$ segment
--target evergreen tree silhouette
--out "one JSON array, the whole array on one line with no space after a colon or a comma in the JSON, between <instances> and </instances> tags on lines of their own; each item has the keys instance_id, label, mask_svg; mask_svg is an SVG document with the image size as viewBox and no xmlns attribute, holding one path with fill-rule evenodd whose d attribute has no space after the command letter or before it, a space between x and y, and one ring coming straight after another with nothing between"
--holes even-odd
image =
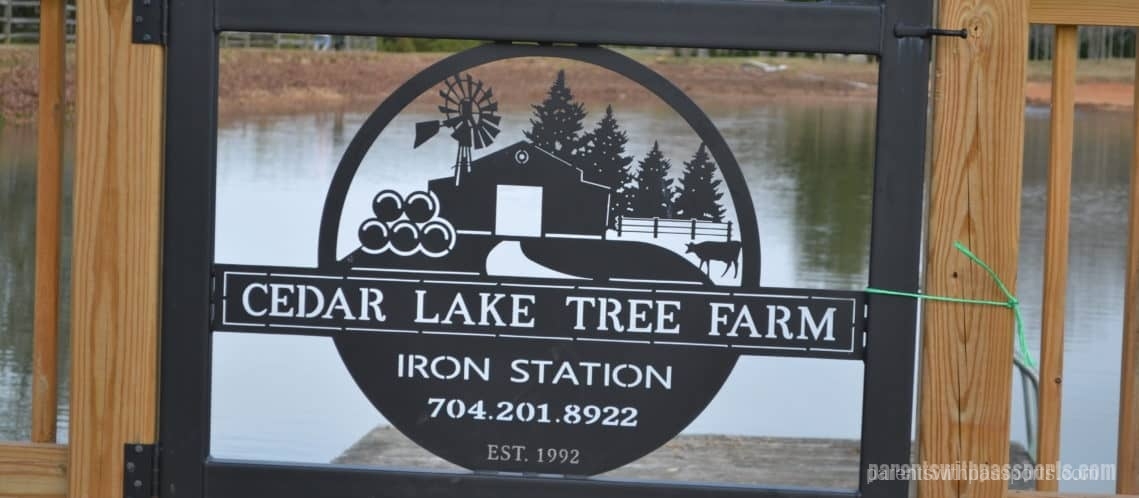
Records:
<instances>
[{"instance_id":1,"label":"evergreen tree silhouette","mask_svg":"<svg viewBox=\"0 0 1139 498\"><path fill-rule=\"evenodd\" d=\"M635 189L633 193L632 211L635 216L648 218L655 217L668 218L671 214L672 180L667 178L671 165L660 150L658 142L654 142L653 148L638 165L635 177Z\"/></svg>"},{"instance_id":2,"label":"evergreen tree silhouette","mask_svg":"<svg viewBox=\"0 0 1139 498\"><path fill-rule=\"evenodd\" d=\"M626 132L621 130L613 114L612 107L607 105L606 114L598 123L594 130L583 137L583 143L578 164L582 169L586 180L606 186L612 189L610 204L609 227L614 228L618 216L629 214L633 190L630 184L632 179L629 170L633 157L624 155L628 139Z\"/></svg>"},{"instance_id":3,"label":"evergreen tree silhouette","mask_svg":"<svg viewBox=\"0 0 1139 498\"><path fill-rule=\"evenodd\" d=\"M540 105L532 105L534 116L530 121L532 128L530 132L524 132L525 137L537 146L568 162L572 160L582 143L579 133L582 129L582 121L586 115L583 104L574 101L570 88L566 86L564 70L559 70L555 81L550 88L547 98Z\"/></svg>"},{"instance_id":4,"label":"evergreen tree silhouette","mask_svg":"<svg viewBox=\"0 0 1139 498\"><path fill-rule=\"evenodd\" d=\"M707 152L703 142L690 161L686 162L674 206L674 210L678 218L722 222L725 209L719 202L723 195L719 188L721 181L713 177L717 166Z\"/></svg>"}]
</instances>

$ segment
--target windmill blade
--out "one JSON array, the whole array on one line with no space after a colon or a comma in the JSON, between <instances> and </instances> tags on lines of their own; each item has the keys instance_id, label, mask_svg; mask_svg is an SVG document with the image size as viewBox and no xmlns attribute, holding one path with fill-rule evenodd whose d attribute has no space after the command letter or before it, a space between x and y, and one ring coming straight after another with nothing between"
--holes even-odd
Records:
<instances>
[{"instance_id":1,"label":"windmill blade","mask_svg":"<svg viewBox=\"0 0 1139 498\"><path fill-rule=\"evenodd\" d=\"M471 146L471 128L464 122L455 127L455 131L451 135L451 137L458 141L460 146L469 147Z\"/></svg>"},{"instance_id":2,"label":"windmill blade","mask_svg":"<svg viewBox=\"0 0 1139 498\"><path fill-rule=\"evenodd\" d=\"M483 82L480 80L475 80L476 85L474 89L471 94L472 101L476 101L480 98L483 91Z\"/></svg>"},{"instance_id":3,"label":"windmill blade","mask_svg":"<svg viewBox=\"0 0 1139 498\"><path fill-rule=\"evenodd\" d=\"M491 123L496 126L500 123L501 117L491 114L480 114L480 118L482 122L487 122Z\"/></svg>"},{"instance_id":4,"label":"windmill blade","mask_svg":"<svg viewBox=\"0 0 1139 498\"><path fill-rule=\"evenodd\" d=\"M461 87L461 80L458 74L455 74L450 77L445 79L444 81L448 86L448 91L458 94L460 89L455 88L457 87Z\"/></svg>"},{"instance_id":5,"label":"windmill blade","mask_svg":"<svg viewBox=\"0 0 1139 498\"><path fill-rule=\"evenodd\" d=\"M489 145L493 142L494 137L488 132L486 128L480 126L477 130L476 138L476 142L477 148L481 148L486 145ZM478 145L481 143L485 145Z\"/></svg>"},{"instance_id":6,"label":"windmill blade","mask_svg":"<svg viewBox=\"0 0 1139 498\"><path fill-rule=\"evenodd\" d=\"M458 106L460 103L459 101L455 100L449 92L443 90L439 90L439 95L443 98L446 103L451 104Z\"/></svg>"},{"instance_id":7,"label":"windmill blade","mask_svg":"<svg viewBox=\"0 0 1139 498\"><path fill-rule=\"evenodd\" d=\"M473 100L475 95L474 90L474 81L469 72L466 76L467 90L467 96Z\"/></svg>"},{"instance_id":8,"label":"windmill blade","mask_svg":"<svg viewBox=\"0 0 1139 498\"><path fill-rule=\"evenodd\" d=\"M455 75L454 87L456 95L462 100L468 98L467 91L463 81L461 75Z\"/></svg>"},{"instance_id":9,"label":"windmill blade","mask_svg":"<svg viewBox=\"0 0 1139 498\"><path fill-rule=\"evenodd\" d=\"M479 130L485 130L492 138L497 136L501 132L498 128L489 123L485 122L481 122L479 126Z\"/></svg>"},{"instance_id":10,"label":"windmill blade","mask_svg":"<svg viewBox=\"0 0 1139 498\"><path fill-rule=\"evenodd\" d=\"M481 112L492 113L497 112L498 108L497 102L492 102L488 104L479 108Z\"/></svg>"},{"instance_id":11,"label":"windmill blade","mask_svg":"<svg viewBox=\"0 0 1139 498\"><path fill-rule=\"evenodd\" d=\"M416 148L437 134L440 128L440 121L424 121L416 124L416 134L413 148Z\"/></svg>"},{"instance_id":12,"label":"windmill blade","mask_svg":"<svg viewBox=\"0 0 1139 498\"><path fill-rule=\"evenodd\" d=\"M487 129L495 135L499 132L498 126L494 123L487 120L479 120L479 126Z\"/></svg>"},{"instance_id":13,"label":"windmill blade","mask_svg":"<svg viewBox=\"0 0 1139 498\"><path fill-rule=\"evenodd\" d=\"M438 109L440 112L448 115L457 114L459 111L446 106L438 106Z\"/></svg>"},{"instance_id":14,"label":"windmill blade","mask_svg":"<svg viewBox=\"0 0 1139 498\"><path fill-rule=\"evenodd\" d=\"M460 124L463 120L462 116L456 116L449 119L442 121L442 125L449 128L453 128Z\"/></svg>"},{"instance_id":15,"label":"windmill blade","mask_svg":"<svg viewBox=\"0 0 1139 498\"><path fill-rule=\"evenodd\" d=\"M493 97L493 91L491 88L487 88L486 92L482 96L477 102L480 106L485 102L490 101Z\"/></svg>"},{"instance_id":16,"label":"windmill blade","mask_svg":"<svg viewBox=\"0 0 1139 498\"><path fill-rule=\"evenodd\" d=\"M473 141L473 145L475 149L480 149L484 147L490 143L489 141L484 141L484 139L481 132L472 134Z\"/></svg>"}]
</instances>

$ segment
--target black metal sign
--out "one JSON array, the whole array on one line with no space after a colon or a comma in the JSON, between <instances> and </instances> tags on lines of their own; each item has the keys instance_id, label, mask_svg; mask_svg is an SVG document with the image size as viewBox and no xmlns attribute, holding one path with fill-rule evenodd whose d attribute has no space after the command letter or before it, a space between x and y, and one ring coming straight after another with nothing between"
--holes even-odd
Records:
<instances>
[{"instance_id":1,"label":"black metal sign","mask_svg":"<svg viewBox=\"0 0 1139 498\"><path fill-rule=\"evenodd\" d=\"M469 469L580 475L596 474L630 463L669 441L701 413L727 379L739 354L861 359L864 327L863 293L758 287L759 249L753 209L735 159L707 117L673 85L633 60L603 48L488 45L439 61L396 91L365 123L339 165L324 211L318 269L215 265L214 330L330 335L359 387L392 424L425 449ZM551 72L551 89L524 130L510 130L526 139L500 145L499 93L476 77L492 61L522 57L551 57L599 65L631 79L672 105L701 141L676 188L667 184L668 163L656 143L635 168L623 149L627 138L610 105L597 130L580 138L574 125L586 112L571 100L566 71ZM424 172L423 190L402 192L380 183L359 186L375 194L364 219L345 219L346 196L366 151L412 162L424 142L451 138L456 160ZM440 119L417 122L414 141L397 150L373 150L376 138L411 101L436 95ZM358 226L350 248L337 247L342 223ZM653 233L635 228L636 219L654 224Z\"/></svg>"},{"instance_id":2,"label":"black metal sign","mask_svg":"<svg viewBox=\"0 0 1139 498\"><path fill-rule=\"evenodd\" d=\"M751 2L584 0L578 2L433 0L410 2L209 0L170 4L162 362L161 495L230 497L383 496L824 496L900 498L906 494L905 482L861 480L857 491L618 481L589 477L633 462L673 438L706 408L743 354L863 361L864 366L862 462L883 465L909 462L916 304L909 299L852 292L760 287L760 235L749 190L732 152L706 115L679 89L641 64L597 44L665 45L868 53L882 57L869 285L905 291L916 289L920 242L928 41L894 36L894 24L929 24L930 1L885 0L882 5ZM217 33L224 30L281 31L502 39L541 43L493 43L446 58L409 79L374 110L349 144L328 188L312 267L215 264L213 257L216 147ZM393 426L425 449L475 473L452 473L218 460L209 457L210 354L214 331L329 336L360 390ZM625 152L620 103L613 101L593 131L572 129L578 108L566 97L574 72L551 69L549 95L532 103L533 121L511 125L503 107L522 98L496 89L495 61L538 56L601 67L637 85L667 105L691 131L693 146L680 157L667 157L662 143L635 157ZM436 151L409 183L387 183L360 172L368 157L415 158ZM408 138L395 146L377 139L396 127ZM408 119L412 103L429 103L434 112Z\"/></svg>"}]
</instances>

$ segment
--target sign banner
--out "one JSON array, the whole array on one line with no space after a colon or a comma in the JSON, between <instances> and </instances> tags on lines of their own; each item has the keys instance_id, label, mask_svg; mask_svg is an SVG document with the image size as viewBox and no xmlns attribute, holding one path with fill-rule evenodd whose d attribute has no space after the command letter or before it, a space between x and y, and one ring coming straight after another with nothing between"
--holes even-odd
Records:
<instances>
[{"instance_id":1,"label":"sign banner","mask_svg":"<svg viewBox=\"0 0 1139 498\"><path fill-rule=\"evenodd\" d=\"M863 293L850 292L766 289L759 291L717 291L696 286L628 284L624 286L568 283L564 281L479 281L467 276L441 275L425 278L401 273L377 274L373 276L306 274L292 268L275 269L219 265L221 313L217 314L215 327L221 330L326 335L359 333L444 335L495 338L501 342L550 340L728 349L736 353L860 359L862 341Z\"/></svg>"}]
</instances>

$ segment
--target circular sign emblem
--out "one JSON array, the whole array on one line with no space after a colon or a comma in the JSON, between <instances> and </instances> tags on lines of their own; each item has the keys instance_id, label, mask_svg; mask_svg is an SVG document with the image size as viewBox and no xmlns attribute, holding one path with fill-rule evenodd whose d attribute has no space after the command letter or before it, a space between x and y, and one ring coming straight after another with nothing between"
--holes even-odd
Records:
<instances>
[{"instance_id":1,"label":"circular sign emblem","mask_svg":"<svg viewBox=\"0 0 1139 498\"><path fill-rule=\"evenodd\" d=\"M319 247L320 271L357 287L333 289L312 283L313 315L304 315L306 290L298 283L302 319L318 319L322 309L351 323L333 337L344 363L368 399L403 434L440 457L469 469L580 475L597 474L630 463L669 441L697 417L724 384L740 353L783 338L759 322L790 323L795 307L751 309L730 299L744 299L743 289L759 288L759 245L753 207L735 158L709 119L677 87L634 60L603 48L497 45L481 47L446 58L410 79L375 110L352 141L338 167L325 204ZM663 143L644 126L625 128L618 104L587 107L574 99L570 85L574 72L557 69L557 61L623 78L670 108L691 147ZM494 83L511 79L496 62L522 58L554 60L545 97L525 104ZM368 155L391 159L408 179L402 186L378 183L359 173ZM398 147L377 145L384 130L408 135ZM360 206L349 206L350 190L364 193ZM530 114L511 117L507 103Z\"/></svg>"}]
</instances>

